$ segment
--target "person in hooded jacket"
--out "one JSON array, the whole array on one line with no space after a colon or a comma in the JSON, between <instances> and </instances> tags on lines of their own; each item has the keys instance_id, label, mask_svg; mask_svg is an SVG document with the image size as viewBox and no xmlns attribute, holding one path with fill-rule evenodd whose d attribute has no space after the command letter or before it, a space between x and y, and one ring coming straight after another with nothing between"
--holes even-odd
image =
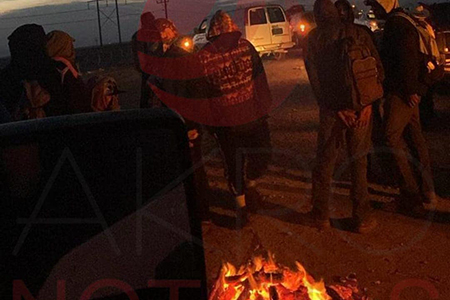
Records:
<instances>
[{"instance_id":1,"label":"person in hooded jacket","mask_svg":"<svg viewBox=\"0 0 450 300\"><path fill-rule=\"evenodd\" d=\"M426 57L421 53L420 44L420 37L416 27L407 18L403 17L405 13L399 4L398 0L370 0L365 3L371 6L377 18L386 20L382 44L382 57L386 71L385 90L386 94L385 115L385 133L387 146L391 148L399 176L401 195L398 202L398 211L415 215L425 216L427 212L424 208L423 203L434 203L436 199L431 167L431 163L426 141L423 135L420 120L419 104L422 96L427 94L427 66ZM417 167L413 170L409 157L408 145L412 147Z\"/></svg>"},{"instance_id":2,"label":"person in hooded jacket","mask_svg":"<svg viewBox=\"0 0 450 300\"><path fill-rule=\"evenodd\" d=\"M8 38L11 57L10 64L0 72L0 98L3 102L4 107L8 110L13 120L19 120L31 118L62 115L71 113L70 107L67 97L64 95L61 83L61 77L56 67L56 63L48 56L46 48L47 38L42 26L34 24L29 24L18 27Z\"/></svg>"},{"instance_id":3,"label":"person in hooded jacket","mask_svg":"<svg viewBox=\"0 0 450 300\"><path fill-rule=\"evenodd\" d=\"M163 52L162 68L166 70L165 74L160 73L149 77L148 82L159 101L161 101L161 106L166 106L165 102L167 98L158 91L165 91L172 94L188 97L199 93L195 91L195 85L192 81L180 80L173 80L181 74L191 71L194 64L200 64L194 55L182 48L179 32L172 21L164 18L155 19L155 26L158 30L161 37ZM193 167L194 180L196 189L198 218L205 224L210 223L209 204L209 191L210 189L203 161L202 150L203 129L200 123L185 118L191 152Z\"/></svg>"},{"instance_id":4,"label":"person in hooded jacket","mask_svg":"<svg viewBox=\"0 0 450 300\"><path fill-rule=\"evenodd\" d=\"M90 91L84 83L82 78L77 68L75 61L76 56L73 42L76 41L67 33L59 30L55 30L47 34L47 54L56 62L56 66L61 75L61 82L64 94L68 99L68 104L71 108L69 109L74 113L83 113L92 111L91 102L91 95Z\"/></svg>"},{"instance_id":5,"label":"person in hooded jacket","mask_svg":"<svg viewBox=\"0 0 450 300\"><path fill-rule=\"evenodd\" d=\"M248 223L246 195L256 195L256 180L262 176L266 170L271 157L270 152L271 146L269 129L266 115L270 110L272 99L263 65L258 53L249 41L241 38L242 34L229 15L219 9L212 18L207 35L208 43L198 54L198 58L204 71L205 83L203 87L203 97L208 99L208 112L204 117L204 124L209 125L208 129L216 138L224 155L227 176L229 187L235 198L237 210L237 227L241 228Z\"/></svg>"},{"instance_id":6,"label":"person in hooded jacket","mask_svg":"<svg viewBox=\"0 0 450 300\"><path fill-rule=\"evenodd\" d=\"M158 58L162 58L163 51L160 33L159 32L155 25L155 16L150 12L146 12L141 15L140 22L140 28L132 37L132 50L135 66L141 73L141 85L140 108L148 108L154 106L159 103L155 95L147 82L150 76L157 74L160 65Z\"/></svg>"},{"instance_id":7,"label":"person in hooded jacket","mask_svg":"<svg viewBox=\"0 0 450 300\"><path fill-rule=\"evenodd\" d=\"M320 124L318 136L316 163L312 176L313 185L312 190L313 209L310 216L321 229L330 227L328 202L331 197L331 182L339 151L346 143L352 180L351 197L353 204L353 217L355 225L355 229L362 233L373 229L376 225L376 220L371 217L371 210L369 202L367 175L367 155L371 146L372 105L367 106L360 111L354 109L351 97L345 90L346 83L342 72L344 68L341 53L342 41L350 37L357 38L366 45L378 62L378 73L383 75L383 69L377 51L369 34L359 26L341 22L337 9L330 0L317 0L314 5L314 11L317 27L311 31L308 37L305 64L312 88L320 109Z\"/></svg>"},{"instance_id":8,"label":"person in hooded jacket","mask_svg":"<svg viewBox=\"0 0 450 300\"><path fill-rule=\"evenodd\" d=\"M348 0L337 0L334 4L336 7L338 11L339 15L341 19L344 23L354 24L360 27L366 31L372 37L374 37L373 33L370 28L364 25L359 24L355 24L355 20L355 16L353 7Z\"/></svg>"}]
</instances>

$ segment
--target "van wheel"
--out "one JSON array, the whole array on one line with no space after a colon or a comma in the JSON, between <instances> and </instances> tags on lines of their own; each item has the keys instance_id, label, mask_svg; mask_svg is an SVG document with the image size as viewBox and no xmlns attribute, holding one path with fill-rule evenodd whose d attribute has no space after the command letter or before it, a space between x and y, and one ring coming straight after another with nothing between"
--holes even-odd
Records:
<instances>
[{"instance_id":1,"label":"van wheel","mask_svg":"<svg viewBox=\"0 0 450 300\"><path fill-rule=\"evenodd\" d=\"M275 52L274 55L273 54L275 60L282 60L286 57L286 53L282 52Z\"/></svg>"}]
</instances>

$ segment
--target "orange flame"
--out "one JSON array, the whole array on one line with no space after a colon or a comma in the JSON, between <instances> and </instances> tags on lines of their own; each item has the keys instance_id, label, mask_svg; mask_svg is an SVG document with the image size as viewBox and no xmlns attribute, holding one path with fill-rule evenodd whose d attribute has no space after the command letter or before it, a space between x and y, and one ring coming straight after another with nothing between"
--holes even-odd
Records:
<instances>
[{"instance_id":1,"label":"orange flame","mask_svg":"<svg viewBox=\"0 0 450 300\"><path fill-rule=\"evenodd\" d=\"M303 266L298 262L296 262L297 271L294 271L275 262L274 256L269 253L268 258L258 257L254 257L248 265L240 267L238 272L236 267L229 263L225 263L222 268L219 278L213 291L210 296L209 300L269 300L273 299L286 300L331 300L331 298L327 293L325 284L322 280L317 282L308 274Z\"/></svg>"}]
</instances>

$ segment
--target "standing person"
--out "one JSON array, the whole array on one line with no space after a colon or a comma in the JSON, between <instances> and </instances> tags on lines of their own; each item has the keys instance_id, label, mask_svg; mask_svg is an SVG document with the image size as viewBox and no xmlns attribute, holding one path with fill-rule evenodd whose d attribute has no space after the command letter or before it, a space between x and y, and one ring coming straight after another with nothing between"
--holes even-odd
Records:
<instances>
[{"instance_id":1,"label":"standing person","mask_svg":"<svg viewBox=\"0 0 450 300\"><path fill-rule=\"evenodd\" d=\"M426 142L422 132L419 114L419 103L427 91L426 79L427 73L427 64L426 56L421 53L421 40L417 29L413 23L405 17L405 12L401 9L397 0L371 0L365 3L372 6L377 18L386 20L382 45L382 56L386 72L385 88L387 96L385 108L385 132L387 145L391 148L400 177L401 196L398 203L400 212L422 215L426 213L423 206L424 202L436 202L436 197L432 175L431 164ZM415 154L415 169L413 170L409 157L408 149L405 138Z\"/></svg>"},{"instance_id":2,"label":"standing person","mask_svg":"<svg viewBox=\"0 0 450 300\"><path fill-rule=\"evenodd\" d=\"M378 51L380 50L379 46L381 43L382 31L378 30L376 34L367 26L355 23L355 16L353 7L348 0L337 0L335 4L342 22L355 25L366 31L371 37ZM373 111L372 140L374 148L384 147L383 117L384 113L383 109L384 99L380 99L372 104L372 109ZM373 172L372 167L373 166L372 162L377 159L381 168L381 172L383 175L388 161L384 153L378 153L374 156L371 152L368 157L368 172L369 180L373 180L378 183L386 183L387 179L383 176L376 176L377 172Z\"/></svg>"},{"instance_id":3,"label":"standing person","mask_svg":"<svg viewBox=\"0 0 450 300\"><path fill-rule=\"evenodd\" d=\"M198 55L206 77L206 83L204 87L205 97L209 98L210 118L215 122L209 128L210 132L216 137L223 153L226 166L226 173L230 189L234 196L237 209L237 227L242 229L248 222L247 214L246 189L255 187L257 179L261 177L267 169L270 158L270 136L267 118L262 115L268 112L272 102L271 96L262 62L257 52L250 42L242 38L241 32L228 14L220 10L212 17L207 36L208 42Z\"/></svg>"},{"instance_id":4,"label":"standing person","mask_svg":"<svg viewBox=\"0 0 450 300\"><path fill-rule=\"evenodd\" d=\"M334 3L337 9L342 22L350 24L354 24L365 30L373 39L373 33L370 28L364 25L359 24L355 24L355 17L354 11L353 7L348 0L338 0Z\"/></svg>"},{"instance_id":5,"label":"standing person","mask_svg":"<svg viewBox=\"0 0 450 300\"><path fill-rule=\"evenodd\" d=\"M161 18L155 20L155 25L161 37L163 52L162 66L166 71L155 76L150 76L149 83L155 94L162 101L161 105L165 105L164 103L165 97L158 91L166 91L176 95L187 97L191 94L196 94L195 89L191 82L180 80L172 80L180 74L187 73L192 70L193 64L199 63L192 54L182 48L179 32L173 22L167 19ZM193 166L193 173L196 190L198 217L204 223L210 223L209 204L210 189L206 173L202 159L202 148L203 132L201 124L188 119L185 119L186 124Z\"/></svg>"},{"instance_id":6,"label":"standing person","mask_svg":"<svg viewBox=\"0 0 450 300\"><path fill-rule=\"evenodd\" d=\"M146 12L141 15L140 22L140 28L132 37L132 50L136 68L142 73L141 78L141 85L140 108L147 108L152 107L156 97L147 82L148 78L158 72L157 69L160 64L157 59L163 55L162 43L160 34L155 25L155 16L150 12Z\"/></svg>"},{"instance_id":7,"label":"standing person","mask_svg":"<svg viewBox=\"0 0 450 300\"><path fill-rule=\"evenodd\" d=\"M61 75L61 81L64 95L68 98L68 105L70 106L73 113L78 113L91 112L91 95L89 90L83 82L75 61L76 56L74 44L75 39L74 39L67 33L59 30L55 30L47 34L47 54L56 62L56 66Z\"/></svg>"},{"instance_id":8,"label":"standing person","mask_svg":"<svg viewBox=\"0 0 450 300\"><path fill-rule=\"evenodd\" d=\"M319 130L316 163L312 176L313 185L312 190L313 209L311 214L320 229L330 228L328 202L331 197L331 182L339 151L346 142L350 163L352 184L351 193L351 199L353 203L353 217L357 231L364 233L374 228L377 224L376 220L372 218L368 192L367 173L367 155L371 146L372 105L356 108L352 98L352 93L348 89L348 85L344 71L346 67L343 57L342 43L349 39L358 40L370 53L376 60L376 71L379 76L377 80L381 81L383 72L380 59L370 36L364 29L354 25L341 22L337 9L330 0L317 0L314 5L314 11L317 27L308 35L308 44L305 62L311 85L320 109L320 125Z\"/></svg>"},{"instance_id":9,"label":"standing person","mask_svg":"<svg viewBox=\"0 0 450 300\"><path fill-rule=\"evenodd\" d=\"M11 56L11 63L0 72L0 99L2 99L4 105L11 115L13 120L19 120L33 118L41 118L47 116L57 116L71 113L70 107L67 97L64 95L61 83L61 76L56 67L55 63L47 54L46 46L47 42L47 38L42 26L34 24L27 24L19 27L8 37Z\"/></svg>"},{"instance_id":10,"label":"standing person","mask_svg":"<svg viewBox=\"0 0 450 300\"><path fill-rule=\"evenodd\" d=\"M438 64L436 65L436 69L432 72L433 76L428 76L427 84L429 85L426 95L423 96L419 105L420 116L422 127L426 130L433 124L433 120L436 118L436 114L434 104L434 95L439 82L443 78L445 71L445 57L443 60L442 58L437 60ZM414 18L430 36L430 39L436 40L436 35L433 27L430 22L430 12L422 5L418 5L412 13ZM436 48L438 45L436 41L436 43ZM439 52L439 50L435 52Z\"/></svg>"}]
</instances>

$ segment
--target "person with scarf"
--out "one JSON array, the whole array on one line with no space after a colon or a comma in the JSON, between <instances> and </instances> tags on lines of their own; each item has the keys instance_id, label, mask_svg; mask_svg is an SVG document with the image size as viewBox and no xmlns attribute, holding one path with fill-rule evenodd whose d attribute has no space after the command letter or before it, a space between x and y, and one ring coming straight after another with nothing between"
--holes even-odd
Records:
<instances>
[{"instance_id":1,"label":"person with scarf","mask_svg":"<svg viewBox=\"0 0 450 300\"><path fill-rule=\"evenodd\" d=\"M367 232L375 228L377 224L376 220L372 217L368 191L367 174L367 156L371 146L372 106L368 105L359 111L355 110L351 95L347 93L342 55L342 42L349 38L354 38L365 44L377 61L378 65L378 74L383 74L383 70L379 56L371 38L367 31L353 24L345 23L340 20L338 11L330 0L317 0L314 5L314 17L318 26L309 33L305 60L305 64L312 88L320 109L320 125L318 135L316 162L312 176L312 193L313 209L309 216L316 226L322 229L330 228L329 211L329 201L332 195L331 183L338 154L345 144L348 152L352 184L350 197L353 203L353 218L355 230L361 233Z\"/></svg>"},{"instance_id":2,"label":"person with scarf","mask_svg":"<svg viewBox=\"0 0 450 300\"><path fill-rule=\"evenodd\" d=\"M46 45L47 41L46 34L41 26L34 24L26 24L18 28L8 37L11 56L10 64L0 72L0 98L3 102L4 107L8 110L13 120L20 120L24 119L48 116L56 116L70 113L70 111L67 99L64 95L61 83L61 77L56 67L56 63L47 55Z\"/></svg>"},{"instance_id":3,"label":"person with scarf","mask_svg":"<svg viewBox=\"0 0 450 300\"><path fill-rule=\"evenodd\" d=\"M398 203L399 212L420 216L424 216L428 213L424 208L423 203L434 203L436 199L431 166L431 162L426 141L422 131L420 120L419 104L422 98L427 92L428 87L426 77L428 72L427 68L426 57L421 51L420 35L415 25L405 16L406 12L400 7L398 0L370 0L365 3L371 6L377 18L386 20L382 45L382 57L386 71L385 90L386 94L385 115L385 135L387 146L391 148L396 167L401 193ZM408 145L413 149L414 161L410 160Z\"/></svg>"},{"instance_id":4,"label":"person with scarf","mask_svg":"<svg viewBox=\"0 0 450 300\"><path fill-rule=\"evenodd\" d=\"M61 82L64 94L68 100L68 104L72 113L92 112L91 101L91 93L84 83L78 70L75 61L75 56L74 40L67 32L56 30L47 34L47 54L55 61L57 69L61 75Z\"/></svg>"}]
</instances>

